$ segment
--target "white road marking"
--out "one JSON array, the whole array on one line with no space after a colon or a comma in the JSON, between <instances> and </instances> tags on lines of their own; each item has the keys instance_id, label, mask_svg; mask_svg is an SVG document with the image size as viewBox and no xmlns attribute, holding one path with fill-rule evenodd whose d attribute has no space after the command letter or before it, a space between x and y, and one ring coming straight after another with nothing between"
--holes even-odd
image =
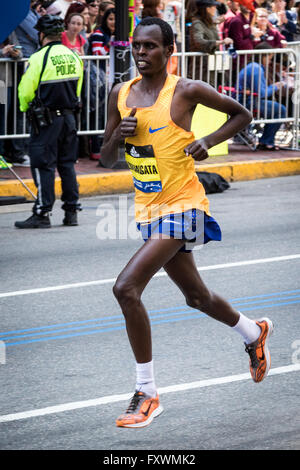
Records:
<instances>
[{"instance_id":1,"label":"white road marking","mask_svg":"<svg viewBox=\"0 0 300 470\"><path fill-rule=\"evenodd\" d=\"M35 417L43 416L73 410L96 406L104 405L128 400L132 397L132 393L128 393L126 394L114 395L88 400L63 404L44 408L9 414L0 416L0 423L10 422ZM236 382L251 379L250 373L242 373L244 374L233 375L211 379L204 380L188 383L179 384L158 389L159 395L170 393L183 391ZM275 368L270 370L268 376L283 374L293 372L300 371L300 363L299 363L289 365Z\"/></svg>"},{"instance_id":2,"label":"white road marking","mask_svg":"<svg viewBox=\"0 0 300 470\"><path fill-rule=\"evenodd\" d=\"M88 287L88 286L109 284L115 282L117 278L109 278L107 279L90 281L60 285L55 286L38 288L23 290L0 293L0 298L4 298L22 295L35 294L74 288ZM300 254L290 255L277 257L256 259L222 264L210 265L212 266L197 267L198 272L205 271L245 266L259 264L293 260L300 259ZM167 275L165 271L160 271L154 275L154 278L158 277L162 277Z\"/></svg>"}]
</instances>

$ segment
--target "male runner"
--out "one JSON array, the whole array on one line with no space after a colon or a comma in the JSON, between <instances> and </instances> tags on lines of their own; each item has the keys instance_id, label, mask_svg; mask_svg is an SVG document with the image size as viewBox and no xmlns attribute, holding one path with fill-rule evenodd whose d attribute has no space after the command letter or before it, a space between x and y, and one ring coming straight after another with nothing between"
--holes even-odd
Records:
<instances>
[{"instance_id":1,"label":"male runner","mask_svg":"<svg viewBox=\"0 0 300 470\"><path fill-rule=\"evenodd\" d=\"M162 267L183 292L188 305L201 311L233 328L241 334L244 339L250 358L250 369L254 382L260 382L267 375L270 365L270 356L266 342L273 329L270 319L251 320L235 310L221 297L207 288L198 273L191 251L191 243L205 243L211 239L220 240L220 228L209 212L209 204L204 190L195 173L194 160L205 160L208 156L207 150L219 143L228 139L251 123L251 114L235 100L220 94L207 84L170 75L166 71L168 61L173 51L173 31L166 22L157 18L146 18L135 28L132 46L134 59L140 76L124 84L114 86L109 99L108 119L101 154L105 166L112 166L117 159L119 144L125 140L127 162L133 174L135 187L136 221L146 243L138 250L118 277L113 289L125 318L128 337L136 360L136 391L125 413L117 419L116 424L123 427L140 427L148 425L162 410L154 381L150 322L141 298L142 292L155 273ZM199 103L227 114L231 117L219 130L197 141L190 130L193 113Z\"/></svg>"}]
</instances>

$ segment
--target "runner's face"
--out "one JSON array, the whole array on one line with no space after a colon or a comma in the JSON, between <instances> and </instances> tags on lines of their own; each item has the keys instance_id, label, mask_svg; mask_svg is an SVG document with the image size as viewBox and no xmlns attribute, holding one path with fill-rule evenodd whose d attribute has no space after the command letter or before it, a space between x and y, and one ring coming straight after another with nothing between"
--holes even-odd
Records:
<instances>
[{"instance_id":1,"label":"runner's face","mask_svg":"<svg viewBox=\"0 0 300 470\"><path fill-rule=\"evenodd\" d=\"M173 50L173 46L164 47L162 33L160 27L156 25L152 25L148 26L139 26L134 34L132 46L133 56L139 72L143 75L157 72L164 69L170 56L171 56Z\"/></svg>"}]
</instances>

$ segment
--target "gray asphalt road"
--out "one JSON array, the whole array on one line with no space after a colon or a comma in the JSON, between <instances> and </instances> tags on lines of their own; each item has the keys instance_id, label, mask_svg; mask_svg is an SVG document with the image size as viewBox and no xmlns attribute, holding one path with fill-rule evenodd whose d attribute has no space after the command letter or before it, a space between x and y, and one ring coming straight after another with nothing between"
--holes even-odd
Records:
<instances>
[{"instance_id":1,"label":"gray asphalt road","mask_svg":"<svg viewBox=\"0 0 300 470\"><path fill-rule=\"evenodd\" d=\"M0 449L100 449L104 450L159 449L300 449L300 319L299 314L300 292L300 229L299 203L300 199L300 176L234 183L228 191L210 196L212 213L222 227L224 241L210 243L203 249L194 252L197 265L204 270L200 273L208 286L233 302L238 309L253 319L268 316L274 321L275 331L270 342L272 361L271 375L261 384L254 384L248 377L248 359L241 338L229 328L185 306L183 295L164 275L153 278L142 297L152 319L155 374L165 412L147 428L135 430L115 428L114 420L125 409L128 402L125 395L134 392L135 367L119 308L112 294L113 280L141 244L133 228L132 195L84 199L79 227L63 227L61 205L57 200L53 213L51 230L14 230L13 223L28 216L27 212L0 213L1 242L1 293L0 362ZM117 234L121 239L100 239L106 232L113 236L114 225L109 222L115 217L117 222ZM48 407L58 407L50 410L44 415L42 410Z\"/></svg>"}]
</instances>

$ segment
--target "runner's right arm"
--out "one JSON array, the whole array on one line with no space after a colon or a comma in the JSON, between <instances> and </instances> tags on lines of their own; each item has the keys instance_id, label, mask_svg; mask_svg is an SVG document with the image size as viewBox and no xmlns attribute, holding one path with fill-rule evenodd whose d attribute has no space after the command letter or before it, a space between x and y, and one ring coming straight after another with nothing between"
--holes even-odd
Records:
<instances>
[{"instance_id":1,"label":"runner's right arm","mask_svg":"<svg viewBox=\"0 0 300 470\"><path fill-rule=\"evenodd\" d=\"M105 167L110 168L115 164L118 159L118 149L120 144L123 143L125 138L136 135L135 130L136 130L137 120L134 116L137 109L133 107L128 117L121 119L117 104L118 100L118 94L120 89L123 84L122 83L115 86L112 90L110 94L108 106L108 117L104 137L103 144L101 148L101 162Z\"/></svg>"}]
</instances>

